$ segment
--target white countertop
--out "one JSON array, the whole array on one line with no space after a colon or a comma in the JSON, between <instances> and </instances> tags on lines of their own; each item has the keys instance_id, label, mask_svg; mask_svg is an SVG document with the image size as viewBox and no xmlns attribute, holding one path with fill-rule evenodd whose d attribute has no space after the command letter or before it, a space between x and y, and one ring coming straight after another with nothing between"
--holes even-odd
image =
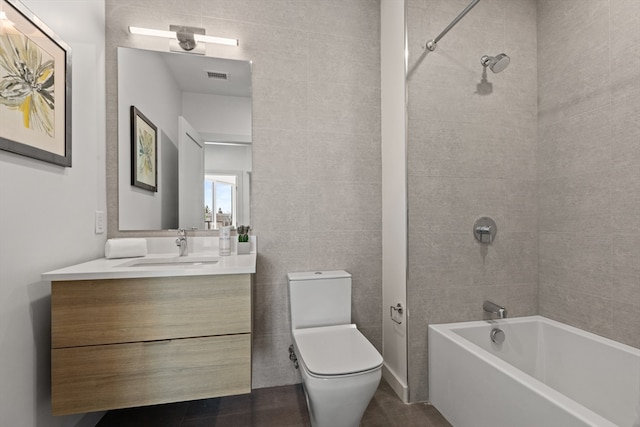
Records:
<instances>
[{"instance_id":1,"label":"white countertop","mask_svg":"<svg viewBox=\"0 0 640 427\"><path fill-rule=\"evenodd\" d=\"M251 274L256 272L256 252L236 256L235 252L228 256L219 256L217 252L196 252L184 257L180 257L180 261L187 261L192 258L196 261L206 258L218 260L213 264L206 264L182 265L178 264L170 265L148 265L130 266L134 263L154 262L153 260L163 261L169 258L178 258L175 253L157 253L149 254L144 257L112 259L102 258L48 272L42 274L42 280L56 281L134 278L187 276L210 275L243 274Z\"/></svg>"}]
</instances>

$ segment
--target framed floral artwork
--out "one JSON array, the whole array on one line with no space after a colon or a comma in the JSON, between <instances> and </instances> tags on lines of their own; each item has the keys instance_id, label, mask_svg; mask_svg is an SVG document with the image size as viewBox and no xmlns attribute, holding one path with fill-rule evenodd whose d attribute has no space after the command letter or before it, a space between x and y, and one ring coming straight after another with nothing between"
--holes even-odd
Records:
<instances>
[{"instance_id":1,"label":"framed floral artwork","mask_svg":"<svg viewBox=\"0 0 640 427\"><path fill-rule=\"evenodd\" d=\"M139 187L153 192L157 192L157 127L134 106L131 107L131 185Z\"/></svg>"},{"instance_id":2,"label":"framed floral artwork","mask_svg":"<svg viewBox=\"0 0 640 427\"><path fill-rule=\"evenodd\" d=\"M0 0L0 149L63 166L71 168L71 48L18 0Z\"/></svg>"}]
</instances>

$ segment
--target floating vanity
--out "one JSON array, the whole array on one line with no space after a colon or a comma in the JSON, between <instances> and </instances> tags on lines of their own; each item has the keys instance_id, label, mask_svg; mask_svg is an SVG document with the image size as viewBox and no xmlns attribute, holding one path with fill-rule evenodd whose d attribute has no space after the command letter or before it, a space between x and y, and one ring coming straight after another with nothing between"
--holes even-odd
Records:
<instances>
[{"instance_id":1,"label":"floating vanity","mask_svg":"<svg viewBox=\"0 0 640 427\"><path fill-rule=\"evenodd\" d=\"M178 258L166 253L127 259L100 259L43 274L43 279L51 281L52 361L52 413L58 415L114 409L247 393L251 391L251 285L256 263L256 253L219 257L215 254L200 253Z\"/></svg>"}]
</instances>

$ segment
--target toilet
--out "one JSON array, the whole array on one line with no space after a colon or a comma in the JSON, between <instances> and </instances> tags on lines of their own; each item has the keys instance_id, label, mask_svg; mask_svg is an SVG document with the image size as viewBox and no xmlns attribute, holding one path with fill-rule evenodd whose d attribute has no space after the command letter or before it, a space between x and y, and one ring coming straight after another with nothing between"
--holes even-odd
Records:
<instances>
[{"instance_id":1,"label":"toilet","mask_svg":"<svg viewBox=\"0 0 640 427\"><path fill-rule=\"evenodd\" d=\"M351 275L345 271L316 271L318 272L288 273L292 336L293 344L290 350L290 357L299 367L310 416L312 427L358 427L364 413L380 382L383 358L374 347L351 322Z\"/></svg>"}]
</instances>

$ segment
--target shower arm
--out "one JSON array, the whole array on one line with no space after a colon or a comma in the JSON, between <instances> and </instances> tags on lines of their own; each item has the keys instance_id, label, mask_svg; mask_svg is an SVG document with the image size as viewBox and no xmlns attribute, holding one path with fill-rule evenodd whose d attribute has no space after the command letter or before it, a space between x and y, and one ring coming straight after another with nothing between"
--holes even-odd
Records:
<instances>
[{"instance_id":1,"label":"shower arm","mask_svg":"<svg viewBox=\"0 0 640 427\"><path fill-rule=\"evenodd\" d=\"M478 4L480 0L473 0L445 29L435 38L431 40L426 43L426 48L430 51L434 51L438 42L466 15L469 11Z\"/></svg>"}]
</instances>

